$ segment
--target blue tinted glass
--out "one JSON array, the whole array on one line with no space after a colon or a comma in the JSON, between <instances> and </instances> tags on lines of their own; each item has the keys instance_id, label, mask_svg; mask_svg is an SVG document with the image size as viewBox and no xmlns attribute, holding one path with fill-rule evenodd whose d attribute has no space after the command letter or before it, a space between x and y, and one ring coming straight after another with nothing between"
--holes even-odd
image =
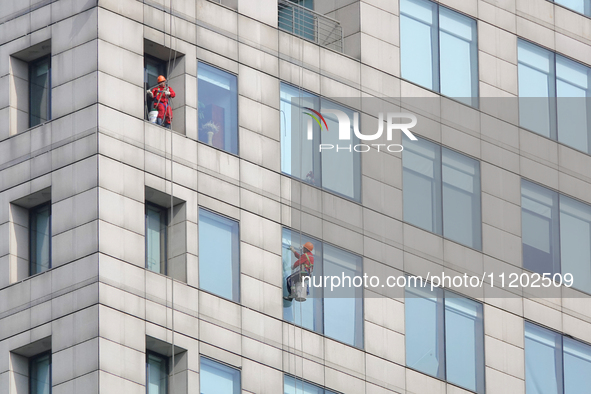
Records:
<instances>
[{"instance_id":1,"label":"blue tinted glass","mask_svg":"<svg viewBox=\"0 0 591 394\"><path fill-rule=\"evenodd\" d=\"M361 198L361 153L354 150L324 150L321 155L322 175L322 187L359 202ZM354 146L360 142L353 132L353 111L345 107L330 101L322 99L321 104L322 112L327 123L328 129L332 132L321 132L321 143L336 146L340 145L349 145L339 141L339 123L335 114L327 113L327 111L336 110L344 112L348 116L351 126L349 132L351 137L350 144Z\"/></svg>"},{"instance_id":2,"label":"blue tinted glass","mask_svg":"<svg viewBox=\"0 0 591 394\"><path fill-rule=\"evenodd\" d=\"M560 195L560 250L562 274L571 273L574 280L573 287L591 294L591 206L580 202L566 196Z\"/></svg>"},{"instance_id":3,"label":"blue tinted glass","mask_svg":"<svg viewBox=\"0 0 591 394\"><path fill-rule=\"evenodd\" d=\"M591 0L554 0L554 3L562 5L568 8L585 15L591 16Z\"/></svg>"},{"instance_id":4,"label":"blue tinted glass","mask_svg":"<svg viewBox=\"0 0 591 394\"><path fill-rule=\"evenodd\" d=\"M480 303L458 296L446 291L445 304L446 375L448 381L478 393L484 393L484 354L483 307Z\"/></svg>"},{"instance_id":5,"label":"blue tinted glass","mask_svg":"<svg viewBox=\"0 0 591 394\"><path fill-rule=\"evenodd\" d=\"M240 371L206 358L202 357L200 359L200 394L241 394L241 386Z\"/></svg>"},{"instance_id":6,"label":"blue tinted glass","mask_svg":"<svg viewBox=\"0 0 591 394\"><path fill-rule=\"evenodd\" d=\"M317 148L320 143L320 129L305 112L311 112L304 109L305 107L320 110L319 98L302 90L287 84L281 83L280 101L281 149L281 171L319 187L323 186L320 168L320 156ZM308 123L312 124L313 132L312 140L308 140L307 130Z\"/></svg>"},{"instance_id":7,"label":"blue tinted glass","mask_svg":"<svg viewBox=\"0 0 591 394\"><path fill-rule=\"evenodd\" d=\"M419 138L419 140L406 144L402 154L403 160L403 195L404 221L438 234L442 234L441 161L441 146Z\"/></svg>"},{"instance_id":8,"label":"blue tinted glass","mask_svg":"<svg viewBox=\"0 0 591 394\"><path fill-rule=\"evenodd\" d=\"M564 353L564 390L565 394L575 394L588 392L591 385L591 346L566 337L563 339Z\"/></svg>"},{"instance_id":9,"label":"blue tinted glass","mask_svg":"<svg viewBox=\"0 0 591 394\"><path fill-rule=\"evenodd\" d=\"M146 357L147 359L147 384L146 390L147 394L168 394L168 358L154 353L148 353Z\"/></svg>"},{"instance_id":10,"label":"blue tinted glass","mask_svg":"<svg viewBox=\"0 0 591 394\"><path fill-rule=\"evenodd\" d=\"M440 75L441 93L459 100L469 105L477 106L478 100L478 57L476 21L444 7L440 7L439 12L440 42Z\"/></svg>"},{"instance_id":11,"label":"blue tinted glass","mask_svg":"<svg viewBox=\"0 0 591 394\"><path fill-rule=\"evenodd\" d=\"M555 120L555 102L553 98L556 97L555 86L555 61L553 53L538 46L522 40L518 40L518 62L519 110L520 126L550 138L556 139Z\"/></svg>"},{"instance_id":12,"label":"blue tinted glass","mask_svg":"<svg viewBox=\"0 0 591 394\"><path fill-rule=\"evenodd\" d=\"M541 273L560 273L559 221L558 202L558 193L522 179L521 186L522 238L523 252L523 267L531 271Z\"/></svg>"},{"instance_id":13,"label":"blue tinted glass","mask_svg":"<svg viewBox=\"0 0 591 394\"><path fill-rule=\"evenodd\" d=\"M301 257L302 247L307 241L313 243L313 250L312 254L313 260L312 278L320 281L323 274L323 246L321 242L317 240L287 229L283 229L282 234L283 297L288 297L290 293L290 289L287 285L287 280L290 275L298 272L298 268L292 268ZM301 302L294 300L283 300L283 316L284 320L320 333L324 333L323 318L323 287L309 286L309 293L305 302ZM289 248L293 247L300 257L298 258Z\"/></svg>"},{"instance_id":14,"label":"blue tinted glass","mask_svg":"<svg viewBox=\"0 0 591 394\"><path fill-rule=\"evenodd\" d=\"M29 213L30 217L30 240L30 274L33 275L48 270L51 266L51 203L47 203L31 209Z\"/></svg>"},{"instance_id":15,"label":"blue tinted glass","mask_svg":"<svg viewBox=\"0 0 591 394\"><path fill-rule=\"evenodd\" d=\"M443 235L447 238L476 249L481 249L481 205L480 172L479 161L475 160L456 152L443 148L442 153L443 206Z\"/></svg>"},{"instance_id":16,"label":"blue tinted glass","mask_svg":"<svg viewBox=\"0 0 591 394\"><path fill-rule=\"evenodd\" d=\"M44 353L44 354L31 358L29 366L29 378L30 394L50 394L52 385L51 380L51 353Z\"/></svg>"},{"instance_id":17,"label":"blue tinted glass","mask_svg":"<svg viewBox=\"0 0 591 394\"><path fill-rule=\"evenodd\" d=\"M562 394L562 340L561 335L533 324L525 322L525 354L526 394Z\"/></svg>"},{"instance_id":18,"label":"blue tinted glass","mask_svg":"<svg viewBox=\"0 0 591 394\"><path fill-rule=\"evenodd\" d=\"M284 375L284 394L333 394L332 392L324 389L318 386L303 381L287 375Z\"/></svg>"},{"instance_id":19,"label":"blue tinted glass","mask_svg":"<svg viewBox=\"0 0 591 394\"><path fill-rule=\"evenodd\" d=\"M199 213L199 286L203 289L225 298L239 302L239 244L238 223L234 221L200 208Z\"/></svg>"},{"instance_id":20,"label":"blue tinted glass","mask_svg":"<svg viewBox=\"0 0 591 394\"><path fill-rule=\"evenodd\" d=\"M406 363L409 367L445 380L444 339L444 322L443 291L438 288L431 291L429 287L424 288L407 286L405 293L405 319Z\"/></svg>"},{"instance_id":21,"label":"blue tinted glass","mask_svg":"<svg viewBox=\"0 0 591 394\"><path fill-rule=\"evenodd\" d=\"M591 115L591 68L576 62L557 55L556 60L557 117L558 117L558 141L577 149L587 153L591 152L591 121L589 118Z\"/></svg>"},{"instance_id":22,"label":"blue tinted glass","mask_svg":"<svg viewBox=\"0 0 591 394\"><path fill-rule=\"evenodd\" d=\"M146 207L146 264L146 268L157 273L166 274L166 235L167 231L166 214L166 209L147 204Z\"/></svg>"},{"instance_id":23,"label":"blue tinted glass","mask_svg":"<svg viewBox=\"0 0 591 394\"><path fill-rule=\"evenodd\" d=\"M363 288L344 287L332 292L325 288L324 311L324 331L326 335L339 341L361 348L363 347ZM324 245L323 266L325 276L348 277L363 276L362 261L361 257L329 245Z\"/></svg>"},{"instance_id":24,"label":"blue tinted glass","mask_svg":"<svg viewBox=\"0 0 591 394\"><path fill-rule=\"evenodd\" d=\"M424 0L400 0L400 15L401 74L403 78L432 90L439 91L438 71L438 27L437 4Z\"/></svg>"},{"instance_id":25,"label":"blue tinted glass","mask_svg":"<svg viewBox=\"0 0 591 394\"><path fill-rule=\"evenodd\" d=\"M238 144L237 79L235 75L229 73L203 63L198 62L198 112L199 140L210 145L234 154L238 154Z\"/></svg>"},{"instance_id":26,"label":"blue tinted glass","mask_svg":"<svg viewBox=\"0 0 591 394\"><path fill-rule=\"evenodd\" d=\"M51 56L47 56L30 63L29 68L29 127L32 127L51 119Z\"/></svg>"}]
</instances>

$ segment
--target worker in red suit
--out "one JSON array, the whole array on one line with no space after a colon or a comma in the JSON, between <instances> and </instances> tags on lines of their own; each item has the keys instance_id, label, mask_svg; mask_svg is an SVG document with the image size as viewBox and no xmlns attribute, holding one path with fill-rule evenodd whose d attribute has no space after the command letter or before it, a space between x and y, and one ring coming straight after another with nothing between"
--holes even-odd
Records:
<instances>
[{"instance_id":1,"label":"worker in red suit","mask_svg":"<svg viewBox=\"0 0 591 394\"><path fill-rule=\"evenodd\" d=\"M312 256L313 244L310 242L306 242L303 246L303 253L301 254L299 253L291 246L290 250L294 253L295 256L298 260L292 265L292 270L294 270L301 265L303 266L303 271L310 275L311 275L313 269L314 259L313 254Z\"/></svg>"},{"instance_id":2,"label":"worker in red suit","mask_svg":"<svg viewBox=\"0 0 591 394\"><path fill-rule=\"evenodd\" d=\"M166 78L161 75L156 79L159 85L152 89L147 91L147 94L153 98L153 108L158 111L157 124L162 125L167 128L171 128L171 123L173 115L172 112L172 108L169 102L169 98L174 98L176 95L172 88L166 86Z\"/></svg>"},{"instance_id":3,"label":"worker in red suit","mask_svg":"<svg viewBox=\"0 0 591 394\"><path fill-rule=\"evenodd\" d=\"M301 254L297 252L292 245L290 249L298 260L292 265L292 274L287 279L287 287L290 294L288 297L284 297L285 300L290 301L294 298L300 302L305 301L308 290L307 284L302 283L304 276L311 276L313 270L314 260L314 256L311 254L314 247L311 242L307 242L303 245L303 249Z\"/></svg>"}]
</instances>

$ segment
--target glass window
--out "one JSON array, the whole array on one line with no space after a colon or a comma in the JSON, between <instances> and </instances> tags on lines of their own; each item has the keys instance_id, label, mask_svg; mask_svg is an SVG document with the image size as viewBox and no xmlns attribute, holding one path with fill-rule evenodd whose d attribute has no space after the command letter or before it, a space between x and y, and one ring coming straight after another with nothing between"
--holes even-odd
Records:
<instances>
[{"instance_id":1,"label":"glass window","mask_svg":"<svg viewBox=\"0 0 591 394\"><path fill-rule=\"evenodd\" d=\"M325 111L340 110L350 118L350 145L355 146L360 142L353 130L353 111L343 106L325 99L321 99L313 95L285 83L281 83L281 106L280 110L281 132L281 167L283 172L310 184L330 191L349 199L361 201L361 153L354 150L349 151L344 149L325 149L320 153L320 144L331 144L336 147L339 143L339 125L336 115ZM322 113L327 125L322 124L322 128L305 113L310 112L307 108L313 108ZM308 140L308 127L312 128L312 140ZM326 132L326 128L330 129L336 132Z\"/></svg>"},{"instance_id":2,"label":"glass window","mask_svg":"<svg viewBox=\"0 0 591 394\"><path fill-rule=\"evenodd\" d=\"M402 77L410 81L458 100L472 106L478 106L478 58L476 21L468 17L427 0L401 0L400 6L401 18L401 71Z\"/></svg>"},{"instance_id":3,"label":"glass window","mask_svg":"<svg viewBox=\"0 0 591 394\"><path fill-rule=\"evenodd\" d=\"M30 394L51 394L52 388L52 381L51 377L52 371L52 364L51 351L33 357L29 359L29 390Z\"/></svg>"},{"instance_id":4,"label":"glass window","mask_svg":"<svg viewBox=\"0 0 591 394\"><path fill-rule=\"evenodd\" d=\"M569 273L573 275L573 288L586 292L591 294L591 206L522 179L522 224L523 264L524 268L542 274Z\"/></svg>"},{"instance_id":5,"label":"glass window","mask_svg":"<svg viewBox=\"0 0 591 394\"><path fill-rule=\"evenodd\" d=\"M51 54L34 61L29 64L29 126L33 127L51 119Z\"/></svg>"},{"instance_id":6,"label":"glass window","mask_svg":"<svg viewBox=\"0 0 591 394\"><path fill-rule=\"evenodd\" d=\"M443 235L447 238L476 249L481 249L481 217L480 172L479 162L466 156L442 147L443 210Z\"/></svg>"},{"instance_id":7,"label":"glass window","mask_svg":"<svg viewBox=\"0 0 591 394\"><path fill-rule=\"evenodd\" d=\"M518 40L519 106L520 125L532 131L587 153L591 153L591 130L589 117L591 113L591 68L548 50L523 40Z\"/></svg>"},{"instance_id":8,"label":"glass window","mask_svg":"<svg viewBox=\"0 0 591 394\"><path fill-rule=\"evenodd\" d=\"M168 362L168 357L163 356L149 351L146 355L146 373L147 379L146 390L147 394L168 394L168 373L169 369Z\"/></svg>"},{"instance_id":9,"label":"glass window","mask_svg":"<svg viewBox=\"0 0 591 394\"><path fill-rule=\"evenodd\" d=\"M237 77L233 74L221 70L201 62L198 62L198 140L207 144L234 154L238 154L238 108Z\"/></svg>"},{"instance_id":10,"label":"glass window","mask_svg":"<svg viewBox=\"0 0 591 394\"><path fill-rule=\"evenodd\" d=\"M483 319L483 308L482 304L457 295L445 290L445 337L446 373L447 381L476 392L480 393L484 392L484 342Z\"/></svg>"},{"instance_id":11,"label":"glass window","mask_svg":"<svg viewBox=\"0 0 591 394\"><path fill-rule=\"evenodd\" d=\"M529 322L525 322L525 361L526 383L526 394L562 394L562 338L560 334L542 328Z\"/></svg>"},{"instance_id":12,"label":"glass window","mask_svg":"<svg viewBox=\"0 0 591 394\"><path fill-rule=\"evenodd\" d=\"M284 320L306 328L342 342L359 348L363 348L363 289L354 287L334 289L333 293L321 286L322 276L347 276L351 277L363 275L361 257L303 234L284 228L282 232L282 249L284 310L283 314ZM307 290L306 300L302 302L289 298L290 290L287 284L289 276L299 271L297 267L301 261L311 261L312 265L311 274L311 284ZM306 243L310 243L314 246L310 257L306 257L303 247ZM291 247L295 249L295 253L291 251Z\"/></svg>"},{"instance_id":13,"label":"glass window","mask_svg":"<svg viewBox=\"0 0 591 394\"><path fill-rule=\"evenodd\" d=\"M573 287L591 294L591 206L580 202L561 194L560 199L560 254L562 274L571 273L573 276Z\"/></svg>"},{"instance_id":14,"label":"glass window","mask_svg":"<svg viewBox=\"0 0 591 394\"><path fill-rule=\"evenodd\" d=\"M591 386L591 346L567 337L563 337L564 361L564 394L575 394L587 392Z\"/></svg>"},{"instance_id":15,"label":"glass window","mask_svg":"<svg viewBox=\"0 0 591 394\"><path fill-rule=\"evenodd\" d=\"M335 394L333 392L316 385L301 380L288 375L284 375L284 394Z\"/></svg>"},{"instance_id":16,"label":"glass window","mask_svg":"<svg viewBox=\"0 0 591 394\"><path fill-rule=\"evenodd\" d=\"M356 201L360 201L361 183L361 162L360 152L341 150L331 150L324 150L320 155L321 159L322 177L322 187L338 194ZM338 135L339 123L336 116L325 111L337 110L344 112L351 121L350 125L351 145L354 146L359 144L359 140L353 131L353 126L354 112L348 108L325 99L321 99L321 113L325 113L324 117L326 121L328 130L333 130L336 132L320 132L320 144L330 144L337 146L340 140Z\"/></svg>"},{"instance_id":17,"label":"glass window","mask_svg":"<svg viewBox=\"0 0 591 394\"><path fill-rule=\"evenodd\" d=\"M239 226L237 222L204 209L199 209L199 284L200 288L238 303L240 298L239 279L240 275L239 260Z\"/></svg>"},{"instance_id":18,"label":"glass window","mask_svg":"<svg viewBox=\"0 0 591 394\"><path fill-rule=\"evenodd\" d=\"M409 367L436 377L478 393L484 393L484 349L483 308L482 304L458 295L449 291L438 288L431 290L429 286L421 287L410 284L405 290L406 362Z\"/></svg>"},{"instance_id":19,"label":"glass window","mask_svg":"<svg viewBox=\"0 0 591 394\"><path fill-rule=\"evenodd\" d=\"M556 54L556 79L557 103L558 141L567 145L588 153L591 152L591 133L590 129L591 123L589 118L591 115L591 68Z\"/></svg>"},{"instance_id":20,"label":"glass window","mask_svg":"<svg viewBox=\"0 0 591 394\"><path fill-rule=\"evenodd\" d=\"M587 392L591 382L591 346L529 322L525 322L525 357L526 379L526 394L571 394Z\"/></svg>"},{"instance_id":21,"label":"glass window","mask_svg":"<svg viewBox=\"0 0 591 394\"><path fill-rule=\"evenodd\" d=\"M441 93L449 97L453 97L471 106L478 106L478 54L476 20L440 6L439 15L440 37L440 75Z\"/></svg>"},{"instance_id":22,"label":"glass window","mask_svg":"<svg viewBox=\"0 0 591 394\"><path fill-rule=\"evenodd\" d=\"M241 394L241 383L240 372L239 370L225 365L204 357L200 357L200 394Z\"/></svg>"},{"instance_id":23,"label":"glass window","mask_svg":"<svg viewBox=\"0 0 591 394\"><path fill-rule=\"evenodd\" d=\"M443 326L444 318L443 290L439 288L434 289L408 286L405 292L405 315L406 363L409 367L441 379L445 379L444 334Z\"/></svg>"},{"instance_id":24,"label":"glass window","mask_svg":"<svg viewBox=\"0 0 591 394\"><path fill-rule=\"evenodd\" d=\"M29 211L30 219L29 237L30 253L30 275L34 275L45 271L51 268L51 203L46 203L33 208Z\"/></svg>"},{"instance_id":25,"label":"glass window","mask_svg":"<svg viewBox=\"0 0 591 394\"><path fill-rule=\"evenodd\" d=\"M438 17L438 4L425 0L400 0L400 7L401 18L400 22L401 58L401 74L403 78L435 91L439 91L439 69L438 60L439 56Z\"/></svg>"},{"instance_id":26,"label":"glass window","mask_svg":"<svg viewBox=\"0 0 591 394\"><path fill-rule=\"evenodd\" d=\"M437 234L442 234L442 216L441 155L441 146L422 139L406 144L403 153L403 186L404 220L412 224Z\"/></svg>"},{"instance_id":27,"label":"glass window","mask_svg":"<svg viewBox=\"0 0 591 394\"><path fill-rule=\"evenodd\" d=\"M591 0L554 0L554 2L570 9L574 11L591 17Z\"/></svg>"},{"instance_id":28,"label":"glass window","mask_svg":"<svg viewBox=\"0 0 591 394\"><path fill-rule=\"evenodd\" d=\"M555 97L555 61L553 53L538 46L522 40L518 40L518 55L519 117L520 125L535 132L550 138L556 139L556 132L554 124L554 102L551 98Z\"/></svg>"},{"instance_id":29,"label":"glass window","mask_svg":"<svg viewBox=\"0 0 591 394\"><path fill-rule=\"evenodd\" d=\"M481 210L480 169L478 161L434 143L421 139L406 144L402 154L403 162L403 212L405 221L422 228L478 250L481 250Z\"/></svg>"},{"instance_id":30,"label":"glass window","mask_svg":"<svg viewBox=\"0 0 591 394\"><path fill-rule=\"evenodd\" d=\"M340 341L361 348L363 347L363 288L340 288L331 292L330 289L325 289L324 306L324 335ZM362 258L358 256L331 245L325 244L323 248L323 270L325 276L348 277L362 277Z\"/></svg>"},{"instance_id":31,"label":"glass window","mask_svg":"<svg viewBox=\"0 0 591 394\"><path fill-rule=\"evenodd\" d=\"M302 179L313 185L321 187L320 154L314 147L320 145L320 134L316 124L312 124L314 128L312 143L307 140L307 131L308 117L303 114L303 108L320 108L320 100L315 96L288 84L281 83L280 102L281 144L281 171L296 178Z\"/></svg>"},{"instance_id":32,"label":"glass window","mask_svg":"<svg viewBox=\"0 0 591 394\"><path fill-rule=\"evenodd\" d=\"M541 274L546 273L560 273L560 251L558 231L559 225L558 202L558 193L552 191L522 179L521 186L522 194L521 198L522 224L523 264L524 268Z\"/></svg>"},{"instance_id":33,"label":"glass window","mask_svg":"<svg viewBox=\"0 0 591 394\"><path fill-rule=\"evenodd\" d=\"M145 209L146 231L145 241L146 243L146 268L154 272L166 275L167 273L166 267L167 257L167 209L152 204L146 203Z\"/></svg>"},{"instance_id":34,"label":"glass window","mask_svg":"<svg viewBox=\"0 0 591 394\"><path fill-rule=\"evenodd\" d=\"M290 249L291 246L296 250L301 258L302 246L309 241L313 245L312 258L313 256L311 275L312 279L322 280L323 272L323 245L321 241L297 232L284 228L282 231L282 255L283 277L283 297L288 297L290 290L287 286L287 279L293 272L292 267L300 259ZM306 302L289 301L284 299L283 306L283 318L287 321L314 331L320 333L324 333L323 320L323 287L309 286Z\"/></svg>"}]
</instances>

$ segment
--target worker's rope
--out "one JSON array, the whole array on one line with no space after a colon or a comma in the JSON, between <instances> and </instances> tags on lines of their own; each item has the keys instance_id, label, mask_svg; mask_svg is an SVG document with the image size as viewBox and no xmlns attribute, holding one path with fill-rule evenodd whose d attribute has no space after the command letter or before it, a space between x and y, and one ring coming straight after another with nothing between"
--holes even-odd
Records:
<instances>
[{"instance_id":1,"label":"worker's rope","mask_svg":"<svg viewBox=\"0 0 591 394\"><path fill-rule=\"evenodd\" d=\"M170 117L170 130L171 150L170 161L171 165L170 174L170 182L171 186L170 191L170 217L169 221L171 230L170 233L172 234L174 211L174 182L173 171L174 167L173 142L173 116ZM171 384L171 392L175 393L175 384L176 380L175 367L175 333L174 314L175 310L174 305L174 278L172 278L171 311L172 322L171 320L172 338L171 337L172 346L172 366L171 371L172 375ZM170 66L172 50L173 28L173 0L170 0L170 47L167 71L166 89L169 89L168 80L170 76ZM164 112L163 119L163 124L165 127L166 118L168 111L168 105L171 105L171 114L172 116L172 97L169 96ZM175 47L173 70L176 65L176 56L177 52ZM166 254L168 269L170 261L169 253ZM172 240L168 243L172 245ZM163 97L161 93L160 98Z\"/></svg>"},{"instance_id":2,"label":"worker's rope","mask_svg":"<svg viewBox=\"0 0 591 394\"><path fill-rule=\"evenodd\" d=\"M302 187L303 185L301 179L303 172L303 143L299 145L301 151L299 157L300 164L299 179L299 227L299 244L303 246L302 221L302 194L303 196ZM301 386L301 392L304 393L304 355L303 332L304 328L303 315L303 307L302 302L298 302L300 319L300 336L301 358L301 373L302 377ZM302 107L303 96L302 87L304 74L303 70L304 54L303 56L304 46L304 41L300 37L300 55L301 59L299 84L298 85L300 107ZM299 15L298 22L300 31L302 31L304 27L302 15ZM299 125L303 125L303 111L299 111L299 116L300 118ZM295 392L297 393L297 379ZM305 133L301 132L302 138ZM300 252L304 253L303 248Z\"/></svg>"}]
</instances>

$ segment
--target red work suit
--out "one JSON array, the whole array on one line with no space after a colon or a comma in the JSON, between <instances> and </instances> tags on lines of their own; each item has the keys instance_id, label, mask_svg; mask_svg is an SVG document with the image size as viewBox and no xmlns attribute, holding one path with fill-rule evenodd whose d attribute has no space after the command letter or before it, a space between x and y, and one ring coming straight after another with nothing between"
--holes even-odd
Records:
<instances>
[{"instance_id":1,"label":"red work suit","mask_svg":"<svg viewBox=\"0 0 591 394\"><path fill-rule=\"evenodd\" d=\"M297 253L299 252L294 252L295 257L299 259L294 263L293 268L294 269L301 265L303 265L304 271L309 274L311 274L313 269L314 259L314 258L311 252L307 251L305 253L301 254Z\"/></svg>"},{"instance_id":2,"label":"red work suit","mask_svg":"<svg viewBox=\"0 0 591 394\"><path fill-rule=\"evenodd\" d=\"M165 93L166 88L158 86L152 90L153 100L153 106L158 112L158 118L163 119L163 124L170 124L173 116L172 111L172 107L169 105L168 98ZM170 93L170 97L173 99L176 95L174 91L171 87L167 87Z\"/></svg>"}]
</instances>

